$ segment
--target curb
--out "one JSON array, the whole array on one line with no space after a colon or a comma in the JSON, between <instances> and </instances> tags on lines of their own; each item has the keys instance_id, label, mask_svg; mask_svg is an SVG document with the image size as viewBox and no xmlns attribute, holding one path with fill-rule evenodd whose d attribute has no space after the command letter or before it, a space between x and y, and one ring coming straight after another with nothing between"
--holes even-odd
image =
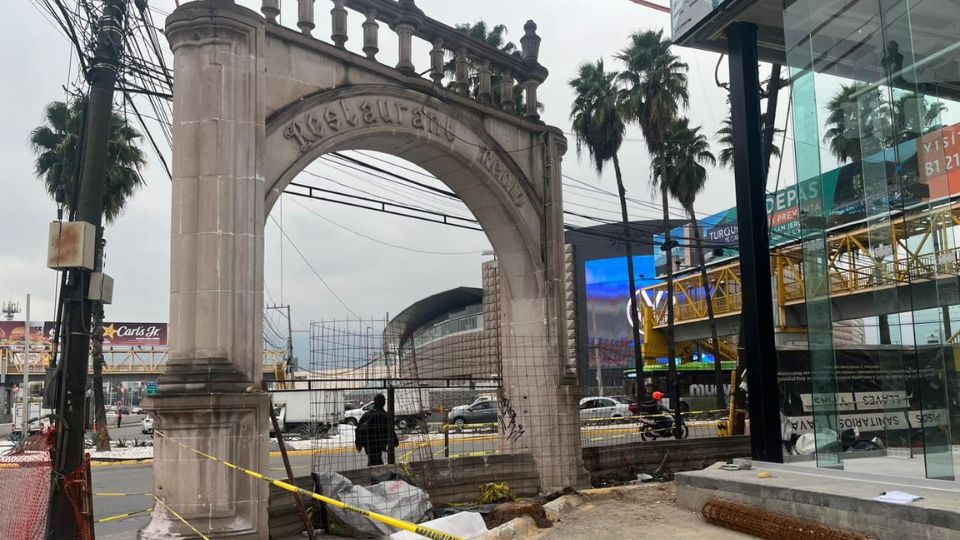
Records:
<instances>
[{"instance_id":1,"label":"curb","mask_svg":"<svg viewBox=\"0 0 960 540\"><path fill-rule=\"evenodd\" d=\"M648 484L581 490L580 492L565 495L543 505L547 519L555 524L565 514L589 500L593 500L621 496L631 491L645 488ZM479 535L475 536L470 540L514 540L523 538L538 530L534 520L529 516L521 516Z\"/></svg>"}]
</instances>

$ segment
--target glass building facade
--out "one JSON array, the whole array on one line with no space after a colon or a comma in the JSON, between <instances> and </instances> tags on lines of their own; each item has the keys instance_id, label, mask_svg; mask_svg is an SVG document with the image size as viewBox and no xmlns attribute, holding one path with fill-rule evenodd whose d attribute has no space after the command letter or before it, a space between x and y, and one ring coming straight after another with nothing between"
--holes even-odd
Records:
<instances>
[{"instance_id":1,"label":"glass building facade","mask_svg":"<svg viewBox=\"0 0 960 540\"><path fill-rule=\"evenodd\" d=\"M802 390L780 386L786 416L802 417L813 425L817 467L854 470L858 453L887 460L888 466L865 471L946 480L960 480L960 294L960 19L960 3L956 0L855 0L851 1L785 0L783 19L787 69L791 80L792 131L798 184L819 178L818 189L799 191L802 253L803 325L806 329L809 378ZM856 348L838 347L834 334L839 326L850 320L863 321L866 344ZM781 374L789 373L790 354L780 352ZM840 168L842 173L828 181L824 173Z\"/></svg>"}]
</instances>

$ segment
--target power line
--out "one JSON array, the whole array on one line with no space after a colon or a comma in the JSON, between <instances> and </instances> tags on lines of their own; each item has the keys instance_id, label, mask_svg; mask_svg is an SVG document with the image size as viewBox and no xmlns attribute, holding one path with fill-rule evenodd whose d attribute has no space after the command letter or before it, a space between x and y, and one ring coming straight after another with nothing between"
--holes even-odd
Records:
<instances>
[{"instance_id":1,"label":"power line","mask_svg":"<svg viewBox=\"0 0 960 540\"><path fill-rule=\"evenodd\" d=\"M437 255L448 255L452 256L475 255L482 253L482 251L452 252L425 250L407 247L387 242L359 232L342 225L320 214L300 203L294 200L293 202L308 212L341 229L361 237L386 246L405 251L424 254Z\"/></svg>"},{"instance_id":2,"label":"power line","mask_svg":"<svg viewBox=\"0 0 960 540\"><path fill-rule=\"evenodd\" d=\"M299 248L287 234L279 225L274 216L271 215L270 218L279 229L281 234L290 244L307 266L323 285L346 310L352 315L358 319L360 318L342 299L332 288L321 275L313 266Z\"/></svg>"}]
</instances>

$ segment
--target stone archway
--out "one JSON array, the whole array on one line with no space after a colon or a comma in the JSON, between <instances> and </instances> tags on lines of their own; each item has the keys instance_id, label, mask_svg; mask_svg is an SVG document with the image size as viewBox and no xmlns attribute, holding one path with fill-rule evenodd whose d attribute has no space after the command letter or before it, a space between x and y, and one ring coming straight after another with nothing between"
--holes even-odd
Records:
<instances>
[{"instance_id":1,"label":"stone archway","mask_svg":"<svg viewBox=\"0 0 960 540\"><path fill-rule=\"evenodd\" d=\"M375 150L401 157L433 173L457 193L481 224L498 256L503 293L501 298L503 334L535 344L521 356L504 351L503 384L525 434L504 441L504 451L533 453L544 490L578 484L581 458L575 386L570 384L575 360L564 357L563 243L560 159L567 145L560 131L440 88L402 68L395 69L276 25L226 0L188 2L167 19L167 33L175 60L170 361L153 406L160 427L172 438L246 468L267 470L267 396L260 391L263 288L263 230L269 212L287 184L307 165L324 153L350 149ZM267 485L158 438L154 462L156 494L188 519L229 538L266 538ZM190 536L190 530L157 509L141 535L142 539ZM388 10L401 7L395 26L404 52L404 17L428 25L411 1L365 0ZM536 104L535 79L522 82ZM533 60L529 72L546 74Z\"/></svg>"}]
</instances>

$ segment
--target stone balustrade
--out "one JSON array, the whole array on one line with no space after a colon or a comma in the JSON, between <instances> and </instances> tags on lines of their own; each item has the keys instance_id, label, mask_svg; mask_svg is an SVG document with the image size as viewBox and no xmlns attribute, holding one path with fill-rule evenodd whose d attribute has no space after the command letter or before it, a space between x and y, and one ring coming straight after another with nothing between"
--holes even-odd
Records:
<instances>
[{"instance_id":1,"label":"stone balustrade","mask_svg":"<svg viewBox=\"0 0 960 540\"><path fill-rule=\"evenodd\" d=\"M350 36L348 32L348 18L352 10L362 19L362 50L368 59L376 60L380 50L380 22L391 30L398 41L399 60L394 68L410 77L427 75L436 84L483 103L516 114L515 87L523 88L524 116L532 120L539 120L537 93L539 85L546 79L548 72L538 61L541 38L536 33L537 26L532 20L525 23L520 53L515 55L507 54L478 40L473 39L452 27L428 17L416 6L414 0L330 0L330 40L337 48L345 48ZM313 37L318 33L315 15L316 0L298 0L297 26L303 34ZM431 48L423 70L419 71L413 57L413 38L427 42ZM280 0L262 0L261 11L269 23L278 24ZM454 67L452 77L446 71L450 57Z\"/></svg>"}]
</instances>

